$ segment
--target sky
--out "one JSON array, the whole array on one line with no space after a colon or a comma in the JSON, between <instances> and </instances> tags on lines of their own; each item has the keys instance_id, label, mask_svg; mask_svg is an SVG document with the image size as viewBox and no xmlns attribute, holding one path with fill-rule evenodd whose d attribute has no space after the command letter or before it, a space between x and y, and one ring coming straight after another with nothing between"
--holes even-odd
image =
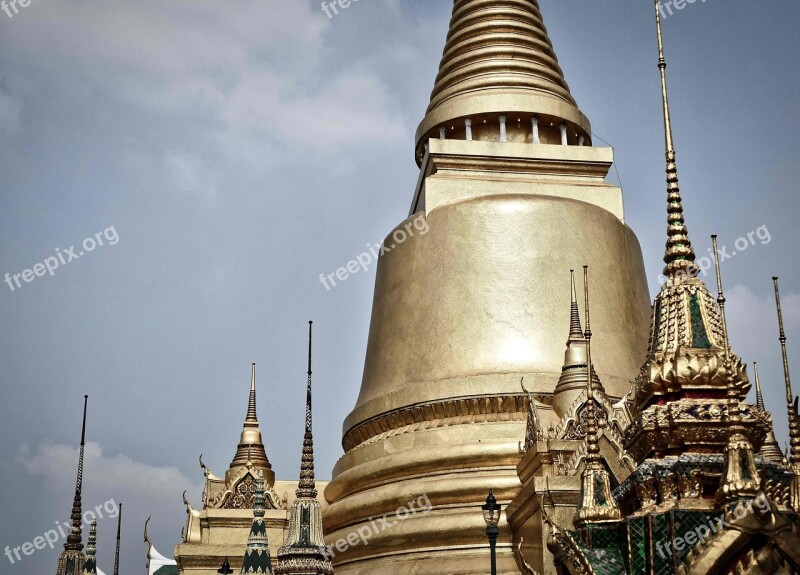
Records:
<instances>
[{"instance_id":1,"label":"sky","mask_svg":"<svg viewBox=\"0 0 800 575\"><path fill-rule=\"evenodd\" d=\"M414 132L426 108L444 43L452 3L446 0L359 0L329 19L316 1L105 0L34 0L11 17L0 14L0 274L13 276L42 263L30 282L0 284L0 468L4 519L0 524L0 551L30 542L68 519L74 487L83 394L90 394L84 509L124 502L121 574L144 571L142 526L151 514L150 534L160 552L171 556L185 520L181 492L198 508L203 483L198 457L220 476L232 459L246 409L251 361L258 363L259 411L268 454L280 479L297 478L302 444L307 322L315 319L315 429L318 477L326 478L341 455L341 423L355 404L363 368L375 266L328 290L318 281L384 238L407 215L418 174L414 159ZM797 1L699 0L667 15L664 27L676 145L689 231L699 254L707 254L713 232L734 256L723 263L732 345L745 362L757 361L781 443L787 434L771 275L781 275L792 367L800 375L800 272L797 266L800 166ZM666 228L663 141L653 10L645 0L541 0L542 12L573 95L592 123L596 143L613 145L617 162L608 179L624 187L626 221L640 237L652 291L657 290ZM111 573L116 521L106 510L98 525L99 567ZM61 541L14 563L36 573L55 569Z\"/></svg>"}]
</instances>

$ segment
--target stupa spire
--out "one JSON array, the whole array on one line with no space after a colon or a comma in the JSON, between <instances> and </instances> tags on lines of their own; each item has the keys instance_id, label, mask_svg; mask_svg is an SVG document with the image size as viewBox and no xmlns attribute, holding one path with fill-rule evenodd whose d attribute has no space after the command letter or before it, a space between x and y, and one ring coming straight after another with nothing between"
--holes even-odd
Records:
<instances>
[{"instance_id":1,"label":"stupa spire","mask_svg":"<svg viewBox=\"0 0 800 575\"><path fill-rule=\"evenodd\" d=\"M304 497L315 498L317 494L315 478L313 442L312 419L312 334L313 322L309 320L308 349L308 359L305 420L305 429L303 447L301 462L300 479L297 494L298 497Z\"/></svg>"},{"instance_id":2,"label":"stupa spire","mask_svg":"<svg viewBox=\"0 0 800 575\"><path fill-rule=\"evenodd\" d=\"M664 258L665 265L664 275L669 278L692 276L697 275L697 268L695 264L695 253L692 247L685 221L680 189L672 129L666 74L667 63L664 54L660 9L660 0L655 0L659 61L658 65L661 77L663 115L665 138L667 186L668 190L668 236Z\"/></svg>"},{"instance_id":3,"label":"stupa spire","mask_svg":"<svg viewBox=\"0 0 800 575\"><path fill-rule=\"evenodd\" d=\"M276 575L333 575L333 569L330 555L326 550L323 535L322 513L314 479L314 469L312 423L312 378L311 359L313 322L309 321L307 385L304 441L301 466L301 474L295 500L289 515L289 525L284 544L278 549L278 559L275 569Z\"/></svg>"},{"instance_id":4,"label":"stupa spire","mask_svg":"<svg viewBox=\"0 0 800 575\"><path fill-rule=\"evenodd\" d=\"M562 132L568 135L569 145L588 144L591 138L590 122L580 111L570 92L546 29L537 0L455 0L446 43L427 112L417 131L418 160L428 137L440 137L441 131L463 133L467 124L471 136L466 139L504 141L502 134L511 140L513 131L524 128L527 134L526 141L536 143L562 143Z\"/></svg>"},{"instance_id":5,"label":"stupa spire","mask_svg":"<svg viewBox=\"0 0 800 575\"><path fill-rule=\"evenodd\" d=\"M247 466L249 461L251 466L264 470L267 481L271 486L274 482L274 473L267 457L261 433L257 413L256 390L256 364L252 363L251 370L250 389L247 409L239 444L235 455L231 463L230 470L241 467Z\"/></svg>"},{"instance_id":6,"label":"stupa spire","mask_svg":"<svg viewBox=\"0 0 800 575\"><path fill-rule=\"evenodd\" d=\"M730 433L725 452L724 470L716 497L718 501L728 501L742 497L755 497L759 492L761 481L755 462L754 450L744 432L740 411L738 390L735 384L725 308L726 299L724 295L719 259L717 236L712 234L712 244L714 255L718 296L717 300L720 310L722 329L728 405L728 419Z\"/></svg>"},{"instance_id":7,"label":"stupa spire","mask_svg":"<svg viewBox=\"0 0 800 575\"><path fill-rule=\"evenodd\" d=\"M85 558L83 554L82 533L82 489L84 462L88 395L84 395L84 402L83 417L76 486L72 509L69 533L57 566L56 575L79 575L83 569Z\"/></svg>"}]
</instances>

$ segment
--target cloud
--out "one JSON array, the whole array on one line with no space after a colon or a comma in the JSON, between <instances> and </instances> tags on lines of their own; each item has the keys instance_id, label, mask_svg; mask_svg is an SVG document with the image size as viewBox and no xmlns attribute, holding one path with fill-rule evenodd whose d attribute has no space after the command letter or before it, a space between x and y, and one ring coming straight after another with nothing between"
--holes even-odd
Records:
<instances>
[{"instance_id":1,"label":"cloud","mask_svg":"<svg viewBox=\"0 0 800 575\"><path fill-rule=\"evenodd\" d=\"M111 98L133 108L197 120L195 124L222 147L239 145L241 136L284 149L292 144L322 151L335 151L337 146L373 141L384 142L406 135L390 92L374 72L334 72L322 36L328 20L306 3L271 0L230 4L217 1L175 0L168 2L113 0L99 4L61 0L49 0L17 17L0 43L16 56L44 69L50 81L57 81L64 93L85 93L88 98ZM3 117L3 100L0 92L0 123Z\"/></svg>"},{"instance_id":2,"label":"cloud","mask_svg":"<svg viewBox=\"0 0 800 575\"><path fill-rule=\"evenodd\" d=\"M151 499L174 501L185 488L193 492L199 492L201 488L193 483L175 467L158 467L145 463L135 461L124 455L106 456L98 443L90 442L85 445L85 485L90 488L99 488L105 492L131 494ZM71 478L75 476L79 454L79 450L70 446L45 442L38 444L33 452L28 446L20 447L18 461L31 475L41 478L50 486L60 490L65 486L65 478Z\"/></svg>"}]
</instances>

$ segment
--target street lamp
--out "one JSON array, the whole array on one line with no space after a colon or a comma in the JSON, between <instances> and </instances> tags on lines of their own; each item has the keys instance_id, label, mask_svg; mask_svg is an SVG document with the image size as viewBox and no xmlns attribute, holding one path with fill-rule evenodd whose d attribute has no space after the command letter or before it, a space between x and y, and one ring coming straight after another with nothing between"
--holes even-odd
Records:
<instances>
[{"instance_id":1,"label":"street lamp","mask_svg":"<svg viewBox=\"0 0 800 575\"><path fill-rule=\"evenodd\" d=\"M234 573L234 572L231 568L227 557L226 557L223 564L219 570L217 572L224 575L228 575Z\"/></svg>"},{"instance_id":2,"label":"street lamp","mask_svg":"<svg viewBox=\"0 0 800 575\"><path fill-rule=\"evenodd\" d=\"M490 488L486 503L482 507L484 519L487 525L486 533L490 543L491 557L491 575L496 575L496 544L499 533L498 522L499 524L501 506L497 502L492 490Z\"/></svg>"}]
</instances>

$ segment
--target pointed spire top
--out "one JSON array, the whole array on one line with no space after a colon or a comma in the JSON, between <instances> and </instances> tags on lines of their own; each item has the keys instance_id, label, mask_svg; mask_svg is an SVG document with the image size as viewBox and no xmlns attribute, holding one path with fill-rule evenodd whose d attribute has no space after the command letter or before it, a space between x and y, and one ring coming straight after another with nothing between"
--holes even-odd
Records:
<instances>
[{"instance_id":1,"label":"pointed spire top","mask_svg":"<svg viewBox=\"0 0 800 575\"><path fill-rule=\"evenodd\" d=\"M265 469L271 486L274 482L274 474L271 470L271 465L266 455L257 414L256 389L256 366L254 362L251 366L251 376L248 406L240 439L235 456L231 463L229 473L236 468L245 466Z\"/></svg>"},{"instance_id":2,"label":"pointed spire top","mask_svg":"<svg viewBox=\"0 0 800 575\"><path fill-rule=\"evenodd\" d=\"M584 337L582 330L580 318L575 280L575 274L573 269L570 270L571 278L571 297L570 320L569 342L578 341L582 341Z\"/></svg>"},{"instance_id":3,"label":"pointed spire top","mask_svg":"<svg viewBox=\"0 0 800 575\"><path fill-rule=\"evenodd\" d=\"M765 403L763 398L762 389L760 382L759 371L758 372L757 362L753 362L754 370L755 385L756 401L756 406L765 411Z\"/></svg>"},{"instance_id":4,"label":"pointed spire top","mask_svg":"<svg viewBox=\"0 0 800 575\"><path fill-rule=\"evenodd\" d=\"M252 362L251 371L251 381L248 408L245 421L251 423L259 424L258 423L256 404L256 364Z\"/></svg>"},{"instance_id":5,"label":"pointed spire top","mask_svg":"<svg viewBox=\"0 0 800 575\"><path fill-rule=\"evenodd\" d=\"M82 538L82 489L84 462L85 443L88 400L88 395L84 395L84 403L83 418L76 485L71 516L71 529L64 547L65 550L83 551Z\"/></svg>"},{"instance_id":6,"label":"pointed spire top","mask_svg":"<svg viewBox=\"0 0 800 575\"><path fill-rule=\"evenodd\" d=\"M313 322L309 320L308 345L308 361L306 399L305 430L301 462L300 479L297 494L297 498L316 498L317 494L315 483L314 456L313 447L312 418L312 371L311 367L312 353L312 334Z\"/></svg>"},{"instance_id":7,"label":"pointed spire top","mask_svg":"<svg viewBox=\"0 0 800 575\"><path fill-rule=\"evenodd\" d=\"M97 521L96 517L92 520L86 548L85 560L82 575L97 575L96 560L96 543Z\"/></svg>"},{"instance_id":8,"label":"pointed spire top","mask_svg":"<svg viewBox=\"0 0 800 575\"><path fill-rule=\"evenodd\" d=\"M668 237L664 259L665 264L664 275L669 278L690 277L696 276L698 271L695 261L695 254L690 241L684 217L673 138L666 75L666 61L664 56L660 9L660 0L655 0L655 4L659 57L659 66L661 77L666 156L668 193Z\"/></svg>"},{"instance_id":9,"label":"pointed spire top","mask_svg":"<svg viewBox=\"0 0 800 575\"><path fill-rule=\"evenodd\" d=\"M122 510L122 502L118 506L118 522L117 529L116 546L115 553L114 572L113 570L114 575L119 575L120 544L121 538L121 532Z\"/></svg>"}]
</instances>

